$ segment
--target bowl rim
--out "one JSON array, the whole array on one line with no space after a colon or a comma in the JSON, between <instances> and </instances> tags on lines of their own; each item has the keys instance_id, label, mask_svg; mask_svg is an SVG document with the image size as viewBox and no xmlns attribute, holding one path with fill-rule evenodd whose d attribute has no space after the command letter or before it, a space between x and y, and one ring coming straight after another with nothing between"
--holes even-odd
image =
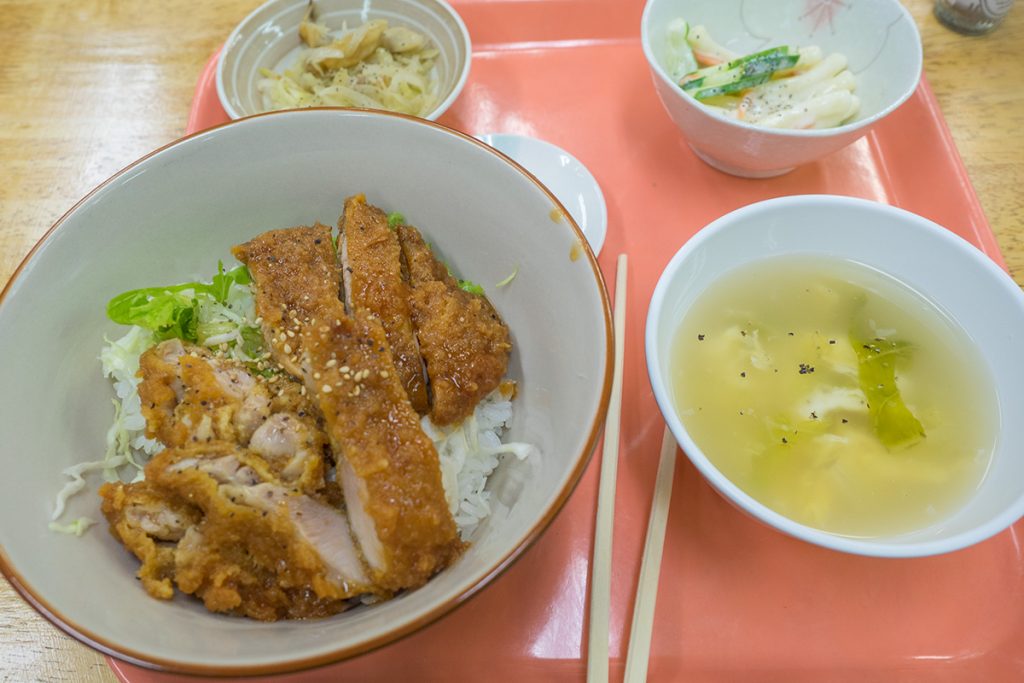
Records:
<instances>
[{"instance_id":1,"label":"bowl rim","mask_svg":"<svg viewBox=\"0 0 1024 683\"><path fill-rule=\"evenodd\" d=\"M242 19L233 29L217 54L217 64L215 74L215 85L219 103L231 120L235 120L270 112L258 112L254 114L246 114L235 109L227 95L224 83L224 65L225 57L232 47L238 43L241 30L254 19L256 15L271 5L280 4L286 0L267 0ZM467 27L459 14L447 0L428 0L441 7L457 25L462 47L466 54L465 65L459 74L455 84L448 96L422 117L416 117L433 121L445 113L461 93L467 81L472 62L472 44L470 35ZM300 109L331 109L381 111L396 113L389 110L369 110L359 107L304 107ZM281 109L273 111L287 111L291 109Z\"/></svg>"},{"instance_id":2,"label":"bowl rim","mask_svg":"<svg viewBox=\"0 0 1024 683\"><path fill-rule=\"evenodd\" d=\"M1024 491L1000 514L979 525L945 539L907 542L879 542L873 539L842 536L799 523L771 509L744 491L718 470L691 438L674 408L671 392L659 370L661 359L658 350L657 324L664 314L666 301L672 281L684 273L684 266L703 244L736 222L747 221L760 214L790 207L817 206L879 212L912 223L922 234L953 245L964 258L984 270L1024 308L1024 292L996 262L974 245L953 232L922 216L892 205L854 197L824 194L807 194L776 197L743 206L712 221L681 246L660 275L649 305L645 328L645 352L649 380L660 411L685 455L713 488L730 502L755 519L781 532L816 545L850 554L886 558L905 558L931 556L963 549L998 534L1024 516Z\"/></svg>"},{"instance_id":3,"label":"bowl rim","mask_svg":"<svg viewBox=\"0 0 1024 683\"><path fill-rule=\"evenodd\" d=\"M547 530L577 487L601 435L611 393L615 352L611 305L602 271L582 231L562 204L538 179L511 158L470 135L436 122L404 114L370 109L317 107L266 112L233 120L181 137L142 156L99 184L64 213L35 244L17 266L0 293L0 306L34 256L80 208L113 183L161 153L230 126L243 126L263 117L291 117L327 113L332 116L361 116L395 118L416 125L426 126L468 142L508 163L544 193L565 218L565 224L575 233L598 290L604 326L605 349L599 402L592 417L583 447L574 457L575 461L563 488L535 522L498 561L460 592L431 608L418 618L398 626L376 638L308 657L257 665L229 665L184 663L126 648L97 635L66 617L39 594L15 567L0 543L0 572L27 603L52 624L75 639L104 654L137 666L161 672L220 677L255 676L296 672L338 662L379 649L415 633L456 609L478 594L516 562Z\"/></svg>"},{"instance_id":4,"label":"bowl rim","mask_svg":"<svg viewBox=\"0 0 1024 683\"><path fill-rule=\"evenodd\" d=\"M650 42L650 32L649 28L651 9L659 0L646 0L641 19L641 43L644 55L654 78L660 80L673 91L678 91L684 101L701 112L701 115L712 118L738 130L777 136L781 138L826 138L851 133L865 129L883 118L901 106L919 88L923 74L923 48L919 30L913 18L904 5L896 0L889 3L897 8L901 19L909 25L916 40L913 40L916 76L909 87L899 94L895 100L871 116L855 120L837 127L817 129L770 128L717 115L688 92L680 89L665 71L662 65L655 57Z\"/></svg>"}]
</instances>

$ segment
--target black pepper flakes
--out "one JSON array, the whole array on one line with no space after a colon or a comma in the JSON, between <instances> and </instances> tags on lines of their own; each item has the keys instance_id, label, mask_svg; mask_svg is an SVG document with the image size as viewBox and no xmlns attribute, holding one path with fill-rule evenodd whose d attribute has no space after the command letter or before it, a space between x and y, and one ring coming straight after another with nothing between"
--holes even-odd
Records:
<instances>
[{"instance_id":1,"label":"black pepper flakes","mask_svg":"<svg viewBox=\"0 0 1024 683\"><path fill-rule=\"evenodd\" d=\"M841 419L843 420L841 420L843 424L847 424L848 423L848 419L844 418Z\"/></svg>"},{"instance_id":2,"label":"black pepper flakes","mask_svg":"<svg viewBox=\"0 0 1024 683\"><path fill-rule=\"evenodd\" d=\"M808 364L804 363L799 363L799 374L809 374L814 372L814 367Z\"/></svg>"},{"instance_id":3,"label":"black pepper flakes","mask_svg":"<svg viewBox=\"0 0 1024 683\"><path fill-rule=\"evenodd\" d=\"M705 339L705 335L703 334L698 334L697 337L698 341L702 341Z\"/></svg>"},{"instance_id":4,"label":"black pepper flakes","mask_svg":"<svg viewBox=\"0 0 1024 683\"><path fill-rule=\"evenodd\" d=\"M781 442L784 444L788 444L788 441L786 437L782 437Z\"/></svg>"},{"instance_id":5,"label":"black pepper flakes","mask_svg":"<svg viewBox=\"0 0 1024 683\"><path fill-rule=\"evenodd\" d=\"M746 376L746 372L745 371L741 371L740 373L740 377L743 378L747 377Z\"/></svg>"}]
</instances>

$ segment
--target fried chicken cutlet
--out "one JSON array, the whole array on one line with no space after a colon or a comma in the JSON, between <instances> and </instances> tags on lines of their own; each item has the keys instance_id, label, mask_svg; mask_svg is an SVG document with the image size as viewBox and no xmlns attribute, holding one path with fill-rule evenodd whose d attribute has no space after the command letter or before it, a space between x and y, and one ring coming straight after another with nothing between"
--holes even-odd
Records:
<instances>
[{"instance_id":1,"label":"fried chicken cutlet","mask_svg":"<svg viewBox=\"0 0 1024 683\"><path fill-rule=\"evenodd\" d=\"M265 335L279 339L292 330L300 343L290 346L301 377L317 403L324 418L354 534L376 585L390 590L417 587L456 558L463 548L445 496L437 453L419 425L419 419L400 380L385 333L379 321L364 314L347 315L336 291L337 274L316 269L322 281L295 288L277 282L310 262L321 262L322 243L289 235L287 229L268 232L235 249L236 255L250 267L258 311L283 311L274 319L263 318ZM260 259L245 261L255 253Z\"/></svg>"},{"instance_id":2,"label":"fried chicken cutlet","mask_svg":"<svg viewBox=\"0 0 1024 683\"><path fill-rule=\"evenodd\" d=\"M480 401L498 387L507 370L511 347L509 329L485 297L462 290L445 265L436 258L415 227L399 226L397 231L412 287L409 301L420 349L424 359L429 380L431 403L430 418L437 425L456 424L470 415Z\"/></svg>"},{"instance_id":3,"label":"fried chicken cutlet","mask_svg":"<svg viewBox=\"0 0 1024 683\"><path fill-rule=\"evenodd\" d=\"M281 482L266 461L254 453L227 442L212 442L164 450L146 465L144 481L128 484L118 482L101 486L102 508L114 534L143 562L139 574L148 593L163 600L173 596L173 587L201 598L208 609L264 620L328 616L348 608L355 597L373 590L352 539L345 516L326 501L315 485L297 487Z\"/></svg>"},{"instance_id":4,"label":"fried chicken cutlet","mask_svg":"<svg viewBox=\"0 0 1024 683\"><path fill-rule=\"evenodd\" d=\"M367 204L364 195L360 194L345 200L344 212L339 224L338 256L343 278L346 307L350 314L364 314L376 317L383 327L400 380L414 409L421 414L426 414L429 407L423 364L416 339L408 300L410 292L402 274L401 251L395 231L389 227L387 215L377 207Z\"/></svg>"}]
</instances>

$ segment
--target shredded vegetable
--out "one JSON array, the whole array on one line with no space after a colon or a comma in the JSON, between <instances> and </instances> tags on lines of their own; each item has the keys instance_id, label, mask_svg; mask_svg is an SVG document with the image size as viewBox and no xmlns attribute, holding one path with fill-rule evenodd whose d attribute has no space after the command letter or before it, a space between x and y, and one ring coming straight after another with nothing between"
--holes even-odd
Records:
<instances>
[{"instance_id":1,"label":"shredded vegetable","mask_svg":"<svg viewBox=\"0 0 1024 683\"><path fill-rule=\"evenodd\" d=\"M517 265L511 274L499 282L494 286L497 288L501 288L506 286L514 280L518 274L519 270L519 266Z\"/></svg>"},{"instance_id":2,"label":"shredded vegetable","mask_svg":"<svg viewBox=\"0 0 1024 683\"><path fill-rule=\"evenodd\" d=\"M400 26L391 27L386 20L372 20L350 30L346 25L339 33L307 16L300 25L299 35L308 47L301 51L292 67L280 73L263 68L258 86L269 109L297 108L315 106L361 107L394 111L419 116L427 115L437 103L437 82L434 65L439 53L422 34Z\"/></svg>"},{"instance_id":3,"label":"shredded vegetable","mask_svg":"<svg viewBox=\"0 0 1024 683\"><path fill-rule=\"evenodd\" d=\"M142 478L143 467L150 457L163 448L159 442L145 436L145 422L137 389L141 380L138 376L140 354L163 339L176 338L206 346L238 361L252 363L261 358L264 352L262 335L258 325L248 271L243 265L225 272L222 264L218 264L218 270L209 283L195 282L163 287L152 287L127 291L111 299L107 307L108 316L112 321L131 326L123 336L105 344L100 353L103 376L111 380L115 391L112 423L106 434L106 450L102 459L79 463L62 471L69 479L57 494L49 528L56 532L80 535L93 523L87 517L65 524L60 522L66 511L67 501L85 487L87 474L99 472L105 481L134 481Z\"/></svg>"}]
</instances>

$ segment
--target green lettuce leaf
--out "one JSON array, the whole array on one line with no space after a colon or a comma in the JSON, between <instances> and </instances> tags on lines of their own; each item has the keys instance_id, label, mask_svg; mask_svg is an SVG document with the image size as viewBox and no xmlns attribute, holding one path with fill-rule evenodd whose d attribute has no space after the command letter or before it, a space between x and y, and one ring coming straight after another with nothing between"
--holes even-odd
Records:
<instances>
[{"instance_id":1,"label":"green lettuce leaf","mask_svg":"<svg viewBox=\"0 0 1024 683\"><path fill-rule=\"evenodd\" d=\"M252 281L246 266L239 266L229 271L225 271L222 263L218 263L218 272L209 283L194 282L162 287L153 287L130 290L112 298L107 304L107 315L114 322L126 325L136 325L153 331L157 341L174 337L193 342L198 341L198 295L208 295L220 303L225 303L232 284L246 285Z\"/></svg>"}]
</instances>

